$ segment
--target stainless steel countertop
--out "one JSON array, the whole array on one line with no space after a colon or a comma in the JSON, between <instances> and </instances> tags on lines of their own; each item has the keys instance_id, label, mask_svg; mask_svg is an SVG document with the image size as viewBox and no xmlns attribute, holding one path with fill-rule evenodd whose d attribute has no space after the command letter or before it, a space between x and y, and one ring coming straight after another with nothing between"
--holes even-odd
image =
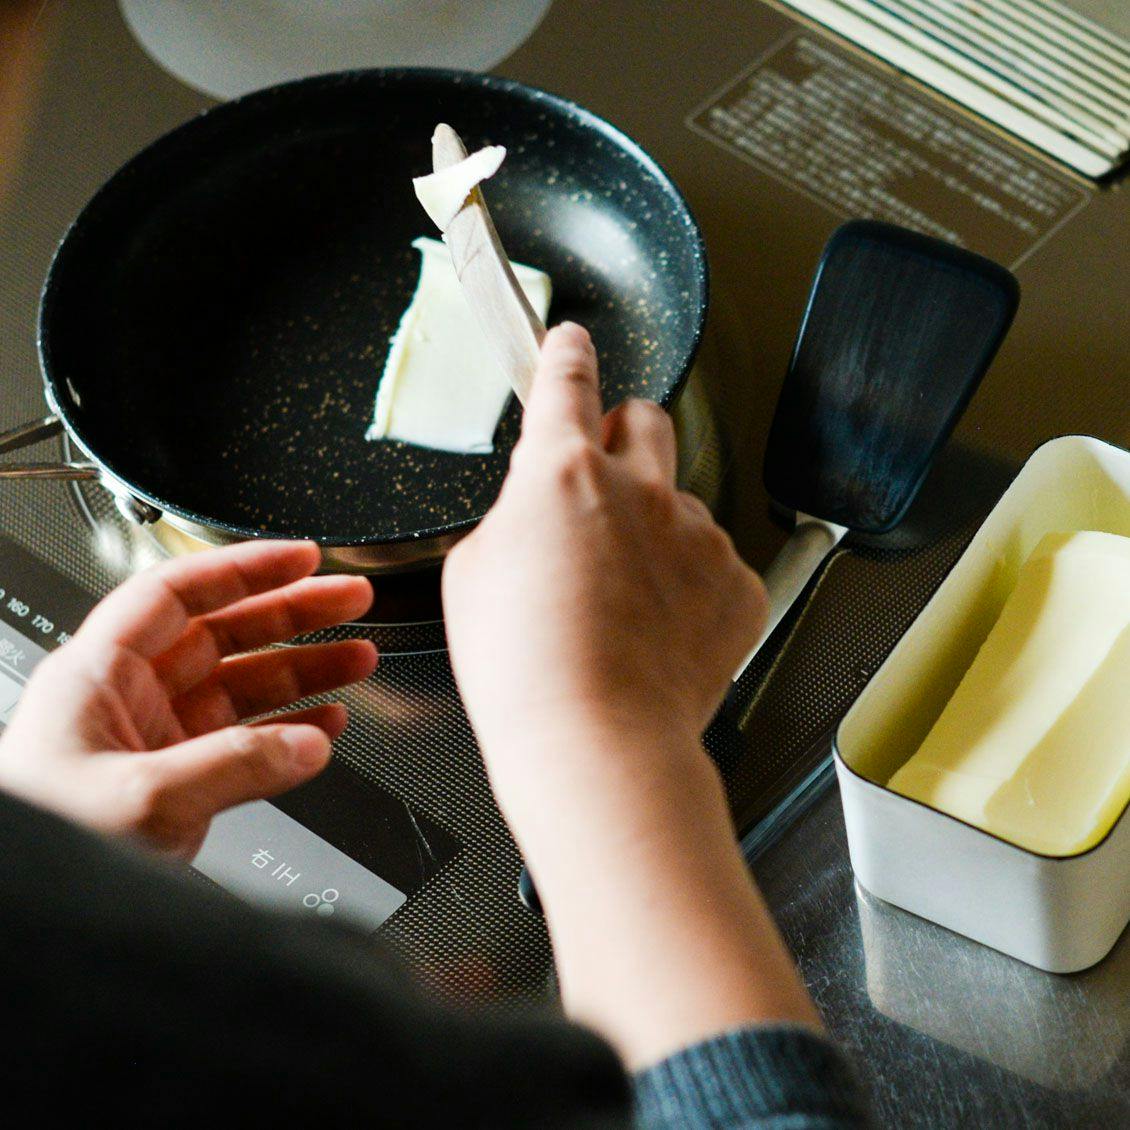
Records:
<instances>
[{"instance_id":1,"label":"stainless steel countertop","mask_svg":"<svg viewBox=\"0 0 1130 1130\"><path fill-rule=\"evenodd\" d=\"M871 897L853 881L837 787L833 784L817 803L755 862L754 871L827 1025L852 1055L871 1096L879 1125L895 1127L1116 1127L1130 1124L1130 931L1124 934L1109 957L1091 970L1069 976L1047 974Z\"/></svg>"}]
</instances>

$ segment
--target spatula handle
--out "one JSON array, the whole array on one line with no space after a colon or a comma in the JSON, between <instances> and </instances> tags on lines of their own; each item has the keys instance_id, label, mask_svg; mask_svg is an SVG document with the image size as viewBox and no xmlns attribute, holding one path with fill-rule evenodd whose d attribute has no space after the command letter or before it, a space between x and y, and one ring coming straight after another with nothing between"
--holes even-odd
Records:
<instances>
[{"instance_id":1,"label":"spatula handle","mask_svg":"<svg viewBox=\"0 0 1130 1130\"><path fill-rule=\"evenodd\" d=\"M803 514L798 512L796 526L792 534L763 575L770 601L768 622L760 639L746 657L733 677L735 682L740 678L766 641L796 601L832 551L848 531L845 527Z\"/></svg>"}]
</instances>

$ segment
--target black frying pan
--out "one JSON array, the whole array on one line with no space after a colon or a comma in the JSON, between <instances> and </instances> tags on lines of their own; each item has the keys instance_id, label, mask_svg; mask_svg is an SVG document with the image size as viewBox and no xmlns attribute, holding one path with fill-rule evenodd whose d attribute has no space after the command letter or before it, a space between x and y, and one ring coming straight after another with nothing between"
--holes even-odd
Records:
<instances>
[{"instance_id":1,"label":"black frying pan","mask_svg":"<svg viewBox=\"0 0 1130 1130\"><path fill-rule=\"evenodd\" d=\"M497 77L428 70L378 70L323 76L273 88L215 108L158 140L116 173L80 214L57 251L41 301L39 346L47 400L59 419L0 436L0 452L64 426L91 464L38 468L39 475L100 477L141 518L165 518L214 544L251 536L308 537L322 544L330 568L377 571L433 561L482 517L498 493L519 427L519 407L512 400L489 455L464 456L363 439L389 339L414 289L419 264L410 240L432 232L409 179L431 169L430 136L437 120L452 122L471 148L490 141L508 146L508 161L486 189L491 210L510 256L548 271L555 283L551 320L573 319L589 326L599 349L606 405L637 395L669 405L681 387L702 334L707 302L707 268L700 234L680 194L659 167L631 140L594 115L561 98Z\"/></svg>"}]
</instances>

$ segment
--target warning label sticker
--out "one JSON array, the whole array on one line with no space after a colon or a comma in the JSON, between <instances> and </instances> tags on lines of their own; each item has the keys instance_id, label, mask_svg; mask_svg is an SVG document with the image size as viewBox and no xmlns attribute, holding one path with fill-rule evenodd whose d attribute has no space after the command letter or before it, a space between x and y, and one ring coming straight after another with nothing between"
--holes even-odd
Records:
<instances>
[{"instance_id":1,"label":"warning label sticker","mask_svg":"<svg viewBox=\"0 0 1130 1130\"><path fill-rule=\"evenodd\" d=\"M1015 266L1087 203L1091 192L877 68L812 35L797 31L728 83L687 118L688 126L742 159L802 191L843 216L885 220L954 242Z\"/></svg>"}]
</instances>

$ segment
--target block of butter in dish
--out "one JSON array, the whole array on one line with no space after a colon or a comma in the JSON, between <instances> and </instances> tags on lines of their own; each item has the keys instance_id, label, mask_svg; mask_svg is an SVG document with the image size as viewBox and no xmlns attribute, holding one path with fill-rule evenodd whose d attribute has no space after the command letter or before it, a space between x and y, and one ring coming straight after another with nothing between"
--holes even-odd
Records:
<instances>
[{"instance_id":1,"label":"block of butter in dish","mask_svg":"<svg viewBox=\"0 0 1130 1130\"><path fill-rule=\"evenodd\" d=\"M1031 456L941 585L869 682L836 731L834 753L853 868L860 885L872 894L1044 970L1070 973L1093 965L1111 951L1130 917L1130 453L1091 437L1067 436L1046 443Z\"/></svg>"},{"instance_id":2,"label":"block of butter in dish","mask_svg":"<svg viewBox=\"0 0 1130 1130\"><path fill-rule=\"evenodd\" d=\"M888 787L1033 851L1067 857L1090 849L1107 834L1130 799L1130 538L1090 531L1046 534L1021 569L1016 586L972 664L918 752L891 777Z\"/></svg>"}]
</instances>

